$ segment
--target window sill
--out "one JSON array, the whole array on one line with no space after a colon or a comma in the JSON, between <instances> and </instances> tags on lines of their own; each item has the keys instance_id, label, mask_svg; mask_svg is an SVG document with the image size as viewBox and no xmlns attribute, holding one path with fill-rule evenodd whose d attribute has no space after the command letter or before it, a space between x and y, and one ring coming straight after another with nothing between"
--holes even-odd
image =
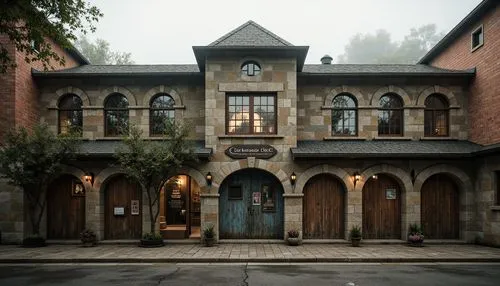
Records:
<instances>
[{"instance_id":1,"label":"window sill","mask_svg":"<svg viewBox=\"0 0 500 286\"><path fill-rule=\"evenodd\" d=\"M222 135L218 136L219 139L223 139L240 138L259 139L281 139L285 137L286 136L280 135L260 135L256 134L256 135L249 134L247 135Z\"/></svg>"},{"instance_id":2,"label":"window sill","mask_svg":"<svg viewBox=\"0 0 500 286\"><path fill-rule=\"evenodd\" d=\"M372 139L376 141L379 140L392 140L397 141L395 140L402 141L410 141L413 139L410 137L404 137L386 136L388 137L382 136L384 137L375 137Z\"/></svg>"},{"instance_id":3,"label":"window sill","mask_svg":"<svg viewBox=\"0 0 500 286\"><path fill-rule=\"evenodd\" d=\"M492 211L500 211L500 205L494 205L496 206L491 206L490 209Z\"/></svg>"},{"instance_id":4,"label":"window sill","mask_svg":"<svg viewBox=\"0 0 500 286\"><path fill-rule=\"evenodd\" d=\"M341 140L350 141L366 141L366 138L363 138L355 136L332 136L330 137L324 137L323 140L328 141L337 141L335 140L343 141Z\"/></svg>"}]
</instances>

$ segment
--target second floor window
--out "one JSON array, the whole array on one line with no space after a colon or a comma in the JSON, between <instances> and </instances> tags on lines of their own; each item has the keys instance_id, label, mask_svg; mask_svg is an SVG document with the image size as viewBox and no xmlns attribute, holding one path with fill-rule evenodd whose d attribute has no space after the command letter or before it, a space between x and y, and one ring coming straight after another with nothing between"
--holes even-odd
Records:
<instances>
[{"instance_id":1,"label":"second floor window","mask_svg":"<svg viewBox=\"0 0 500 286\"><path fill-rule=\"evenodd\" d=\"M129 121L129 113L128 108L129 104L127 99L124 95L117 93L109 95L105 102L104 108L105 124L105 136L120 136L124 134L128 131Z\"/></svg>"},{"instance_id":2,"label":"second floor window","mask_svg":"<svg viewBox=\"0 0 500 286\"><path fill-rule=\"evenodd\" d=\"M227 96L227 102L226 129L228 134L276 134L276 96L273 94L231 94Z\"/></svg>"},{"instance_id":3,"label":"second floor window","mask_svg":"<svg viewBox=\"0 0 500 286\"><path fill-rule=\"evenodd\" d=\"M337 136L357 136L357 105L355 99L351 95L345 94L341 94L343 95L338 95L333 99L332 104L333 108L332 113L332 135Z\"/></svg>"},{"instance_id":4,"label":"second floor window","mask_svg":"<svg viewBox=\"0 0 500 286\"><path fill-rule=\"evenodd\" d=\"M448 136L449 116L449 105L446 99L442 95L434 94L427 97L425 101L424 128L424 136Z\"/></svg>"},{"instance_id":5,"label":"second floor window","mask_svg":"<svg viewBox=\"0 0 500 286\"><path fill-rule=\"evenodd\" d=\"M77 95L73 94L65 94L61 99L58 106L59 126L58 130L60 134L66 134L70 132L74 132L81 135L82 133L83 121L82 100Z\"/></svg>"},{"instance_id":6,"label":"second floor window","mask_svg":"<svg viewBox=\"0 0 500 286\"><path fill-rule=\"evenodd\" d=\"M402 101L398 95L394 94L388 94L381 97L379 102L378 121L378 135L403 136L403 105Z\"/></svg>"},{"instance_id":7,"label":"second floor window","mask_svg":"<svg viewBox=\"0 0 500 286\"><path fill-rule=\"evenodd\" d=\"M175 117L175 112L174 107L175 103L173 99L169 95L165 94L158 94L152 99L150 107L150 136L161 135L165 133L165 124L167 120L173 120Z\"/></svg>"},{"instance_id":8,"label":"second floor window","mask_svg":"<svg viewBox=\"0 0 500 286\"><path fill-rule=\"evenodd\" d=\"M261 70L261 68L257 62L253 61L250 61L246 62L242 65L241 70L242 75L251 76L255 76L260 74Z\"/></svg>"}]
</instances>

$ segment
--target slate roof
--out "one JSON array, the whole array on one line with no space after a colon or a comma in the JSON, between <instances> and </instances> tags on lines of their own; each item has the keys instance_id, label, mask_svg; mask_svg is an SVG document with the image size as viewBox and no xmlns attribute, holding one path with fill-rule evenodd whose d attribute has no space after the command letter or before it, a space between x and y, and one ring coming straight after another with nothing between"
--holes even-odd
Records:
<instances>
[{"instance_id":1,"label":"slate roof","mask_svg":"<svg viewBox=\"0 0 500 286\"><path fill-rule=\"evenodd\" d=\"M442 52L448 48L448 47L474 24L484 16L487 12L496 7L500 2L500 1L496 0L484 0L479 4L447 34L426 54L417 62L420 64L425 64L429 63Z\"/></svg>"},{"instance_id":2,"label":"slate roof","mask_svg":"<svg viewBox=\"0 0 500 286\"><path fill-rule=\"evenodd\" d=\"M116 76L139 75L162 75L185 74L201 73L197 64L173 64L171 65L87 65L66 69L54 71L40 71L33 69L32 72L33 76L73 76L84 75L101 76L112 75Z\"/></svg>"},{"instance_id":3,"label":"slate roof","mask_svg":"<svg viewBox=\"0 0 500 286\"><path fill-rule=\"evenodd\" d=\"M443 140L439 141L412 141L382 140L365 141L345 140L333 140L329 141L297 141L297 148L290 148L294 158L313 158L311 157L338 158L397 157L420 158L450 158L471 157L474 152L481 150L482 146L473 143L469 141L447 141Z\"/></svg>"},{"instance_id":4,"label":"slate roof","mask_svg":"<svg viewBox=\"0 0 500 286\"><path fill-rule=\"evenodd\" d=\"M79 155L109 157L116 153L117 148L123 146L123 142L119 140L98 140L94 141L83 141L80 146ZM200 141L192 141L195 153L201 158L208 158L212 153L212 148L204 148L204 141L202 140Z\"/></svg>"},{"instance_id":5,"label":"slate roof","mask_svg":"<svg viewBox=\"0 0 500 286\"><path fill-rule=\"evenodd\" d=\"M278 46L293 46L293 45L280 37L254 22L250 20L242 25L231 31L215 41L208 45L210 46Z\"/></svg>"},{"instance_id":6,"label":"slate roof","mask_svg":"<svg viewBox=\"0 0 500 286\"><path fill-rule=\"evenodd\" d=\"M448 75L452 74L459 75L474 75L476 69L458 70L452 70L439 68L421 64L414 65L412 64L407 65L399 64L322 64L308 65L304 65L301 75L318 75L322 74L327 75L388 75L396 74L415 75Z\"/></svg>"}]
</instances>

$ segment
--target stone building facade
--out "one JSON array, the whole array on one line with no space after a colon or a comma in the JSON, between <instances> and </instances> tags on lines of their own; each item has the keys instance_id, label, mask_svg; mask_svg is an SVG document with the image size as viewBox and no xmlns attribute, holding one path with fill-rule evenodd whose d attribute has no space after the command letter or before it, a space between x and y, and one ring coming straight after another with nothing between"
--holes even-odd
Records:
<instances>
[{"instance_id":1,"label":"stone building facade","mask_svg":"<svg viewBox=\"0 0 500 286\"><path fill-rule=\"evenodd\" d=\"M51 186L47 192L73 195L50 197L43 230L49 239L72 239L79 232L73 225L83 225L97 231L100 240L138 238L150 228L145 196L113 163L113 155L120 140L112 127L122 120L140 126L146 139L155 140L155 117L172 118L193 122L190 140L194 141L200 161L186 166L180 173L177 185L163 189L159 225L165 238L199 238L201 229L213 223L218 239L285 239L288 230L298 229L305 241L319 239L347 239L352 226L361 225L365 239L406 239L409 224L418 223L426 227L429 239L451 239L472 242L483 232L483 226L479 222L477 157L489 151L469 140L470 85L475 75L474 69L445 69L424 65L333 65L326 55L318 65L303 64L309 47L295 46L250 20L207 46L193 47L197 65L119 66L103 66L87 65L72 69L48 72L34 71L32 75L40 88L39 106L41 121L48 123L54 132L62 132L73 124L81 124L83 141L78 161L68 162L66 178ZM54 217L54 209L63 206L70 221ZM85 196L74 196L75 185L83 185ZM64 106L68 99L77 105Z\"/></svg>"}]
</instances>

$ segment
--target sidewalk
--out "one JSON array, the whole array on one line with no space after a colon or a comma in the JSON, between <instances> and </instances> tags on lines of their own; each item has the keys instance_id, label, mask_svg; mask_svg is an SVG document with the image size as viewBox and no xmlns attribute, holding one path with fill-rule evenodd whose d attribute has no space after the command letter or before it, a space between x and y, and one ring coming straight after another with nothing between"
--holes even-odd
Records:
<instances>
[{"instance_id":1,"label":"sidewalk","mask_svg":"<svg viewBox=\"0 0 500 286\"><path fill-rule=\"evenodd\" d=\"M370 245L366 244L358 248L346 245L332 244L307 244L295 247L282 244L220 244L213 247L206 247L196 244L169 244L164 247L156 248L142 248L132 245L100 245L96 247L85 248L79 245L51 245L40 248L23 248L19 246L0 245L0 263L141 263L165 263L200 262L204 263L213 262L496 262L500 262L500 248L494 248L472 245L428 245L424 247L411 247L404 245Z\"/></svg>"}]
</instances>

